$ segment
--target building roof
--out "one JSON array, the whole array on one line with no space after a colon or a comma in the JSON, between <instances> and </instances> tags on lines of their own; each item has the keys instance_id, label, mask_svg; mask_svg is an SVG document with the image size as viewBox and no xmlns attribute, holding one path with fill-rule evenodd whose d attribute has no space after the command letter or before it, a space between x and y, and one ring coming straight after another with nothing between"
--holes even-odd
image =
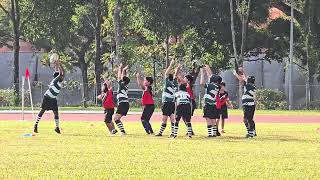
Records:
<instances>
[{"instance_id":1,"label":"building roof","mask_svg":"<svg viewBox=\"0 0 320 180\"><path fill-rule=\"evenodd\" d=\"M20 40L20 52L39 52L39 50L35 49L34 50L31 43ZM4 47L0 47L0 53L9 52L13 52L13 49L7 46L2 46ZM14 43L11 41L7 43L10 44L8 45L12 45Z\"/></svg>"}]
</instances>

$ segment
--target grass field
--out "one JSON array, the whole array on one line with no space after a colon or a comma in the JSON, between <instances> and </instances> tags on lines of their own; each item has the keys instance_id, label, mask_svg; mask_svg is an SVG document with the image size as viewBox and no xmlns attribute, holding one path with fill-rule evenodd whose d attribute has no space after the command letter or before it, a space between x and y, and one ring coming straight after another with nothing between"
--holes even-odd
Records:
<instances>
[{"instance_id":1,"label":"grass field","mask_svg":"<svg viewBox=\"0 0 320 180\"><path fill-rule=\"evenodd\" d=\"M183 135L186 130L183 124L179 130L179 135L178 139L170 139L166 136L158 138L144 134L140 123L124 123L128 133L126 137L108 135L102 122L91 123L87 122L62 122L62 135L55 134L53 130L53 121L40 121L39 134L33 137L22 137L22 133L30 133L32 122L0 121L0 179L108 179L222 179L318 179L320 175L320 135L316 130L320 124L257 124L258 135L256 139L243 139L244 127L240 124L227 124L226 133L223 137L212 139L206 139L206 129L204 124L194 124L196 135L193 139L188 139ZM155 123L154 128L158 130L160 123Z\"/></svg>"},{"instance_id":2,"label":"grass field","mask_svg":"<svg viewBox=\"0 0 320 180\"><path fill-rule=\"evenodd\" d=\"M276 115L295 116L320 116L320 111L318 110L290 110L292 111L284 110L258 110L257 109L256 114L263 115ZM81 110L86 111L97 111L102 112L101 107L90 107L86 108L80 107L60 107L59 110L62 111L77 111ZM229 111L230 115L242 115L243 111L242 110L234 109L230 109ZM0 111L3 110L21 110L21 107L0 107ZM132 112L141 112L143 108L130 108L131 113ZM197 109L195 112L196 115L202 115L202 109ZM155 112L161 112L161 109L157 108L156 107ZM39 107L35 107L35 111L39 111ZM31 110L31 108L27 106L26 110Z\"/></svg>"}]
</instances>

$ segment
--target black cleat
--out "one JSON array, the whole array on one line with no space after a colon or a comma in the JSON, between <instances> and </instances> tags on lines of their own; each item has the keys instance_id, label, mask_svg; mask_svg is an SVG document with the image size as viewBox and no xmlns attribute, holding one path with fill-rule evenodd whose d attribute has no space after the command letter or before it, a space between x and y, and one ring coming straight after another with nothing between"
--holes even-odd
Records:
<instances>
[{"instance_id":1,"label":"black cleat","mask_svg":"<svg viewBox=\"0 0 320 180\"><path fill-rule=\"evenodd\" d=\"M255 137L248 134L246 134L246 138L250 139L253 138Z\"/></svg>"},{"instance_id":2,"label":"black cleat","mask_svg":"<svg viewBox=\"0 0 320 180\"><path fill-rule=\"evenodd\" d=\"M118 131L115 129L114 129L109 133L112 135L116 134Z\"/></svg>"},{"instance_id":3,"label":"black cleat","mask_svg":"<svg viewBox=\"0 0 320 180\"><path fill-rule=\"evenodd\" d=\"M56 127L55 130L56 133L61 134L60 129L59 127Z\"/></svg>"},{"instance_id":4,"label":"black cleat","mask_svg":"<svg viewBox=\"0 0 320 180\"><path fill-rule=\"evenodd\" d=\"M163 134L159 133L155 135L157 137L161 137L162 135Z\"/></svg>"},{"instance_id":5,"label":"black cleat","mask_svg":"<svg viewBox=\"0 0 320 180\"><path fill-rule=\"evenodd\" d=\"M38 125L36 123L34 126L34 131L32 132L37 133L38 133Z\"/></svg>"},{"instance_id":6,"label":"black cleat","mask_svg":"<svg viewBox=\"0 0 320 180\"><path fill-rule=\"evenodd\" d=\"M216 136L221 136L220 132L218 130L216 133Z\"/></svg>"},{"instance_id":7,"label":"black cleat","mask_svg":"<svg viewBox=\"0 0 320 180\"><path fill-rule=\"evenodd\" d=\"M174 134L170 134L169 138L175 138L176 136Z\"/></svg>"}]
</instances>

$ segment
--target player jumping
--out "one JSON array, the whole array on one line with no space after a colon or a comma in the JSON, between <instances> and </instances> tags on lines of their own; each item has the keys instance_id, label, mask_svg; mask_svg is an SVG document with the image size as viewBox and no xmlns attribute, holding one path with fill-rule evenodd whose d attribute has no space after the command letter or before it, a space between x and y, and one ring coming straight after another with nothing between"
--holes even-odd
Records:
<instances>
[{"instance_id":1,"label":"player jumping","mask_svg":"<svg viewBox=\"0 0 320 180\"><path fill-rule=\"evenodd\" d=\"M118 68L118 75L117 73L118 82L117 101L118 105L116 113L114 119L115 122L121 132L122 135L126 135L126 133L122 121L121 123L121 118L124 116L126 116L129 110L128 91L128 85L130 81L130 80L127 76L127 74L128 66L127 66L123 68L123 66L121 63L120 66Z\"/></svg>"},{"instance_id":2,"label":"player jumping","mask_svg":"<svg viewBox=\"0 0 320 180\"><path fill-rule=\"evenodd\" d=\"M59 119L58 107L57 100L57 96L59 95L61 88L62 84L61 84L64 78L64 70L59 60L57 60L53 63L58 71L54 72L54 78L51 82L49 86L49 89L45 92L40 112L39 113L35 124L34 125L34 133L38 133L38 125L45 111L52 110L54 114L55 124L56 125L55 130L56 133L60 134Z\"/></svg>"}]
</instances>

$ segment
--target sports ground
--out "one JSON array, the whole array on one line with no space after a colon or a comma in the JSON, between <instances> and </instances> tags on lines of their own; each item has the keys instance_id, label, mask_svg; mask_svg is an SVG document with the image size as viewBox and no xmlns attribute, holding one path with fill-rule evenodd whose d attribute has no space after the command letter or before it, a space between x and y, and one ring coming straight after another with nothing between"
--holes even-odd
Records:
<instances>
[{"instance_id":1,"label":"sports ground","mask_svg":"<svg viewBox=\"0 0 320 180\"><path fill-rule=\"evenodd\" d=\"M257 111L256 119L258 137L251 139L244 138L245 129L241 121L241 111L232 111L225 129L226 133L220 137L213 139L206 138L207 133L205 123L198 110L193 120L193 124L196 135L191 140L185 136L186 130L185 126L181 123L178 139L172 139L168 138L170 128L167 128L163 137L146 136L143 131L138 112L132 112L123 120L128 136L109 136L103 122L103 114L97 111L73 113L66 111L61 113L61 120L62 134L58 135L53 131L54 123L51 119L52 114L46 114L39 125L39 134L31 137L25 137L21 134L31 133L33 124L31 114L26 114L26 121L20 121L21 115L14 112L1 112L0 117L0 179L123 179L320 179L320 112L294 111ZM151 120L156 132L160 127L160 114L156 113Z\"/></svg>"}]
</instances>

